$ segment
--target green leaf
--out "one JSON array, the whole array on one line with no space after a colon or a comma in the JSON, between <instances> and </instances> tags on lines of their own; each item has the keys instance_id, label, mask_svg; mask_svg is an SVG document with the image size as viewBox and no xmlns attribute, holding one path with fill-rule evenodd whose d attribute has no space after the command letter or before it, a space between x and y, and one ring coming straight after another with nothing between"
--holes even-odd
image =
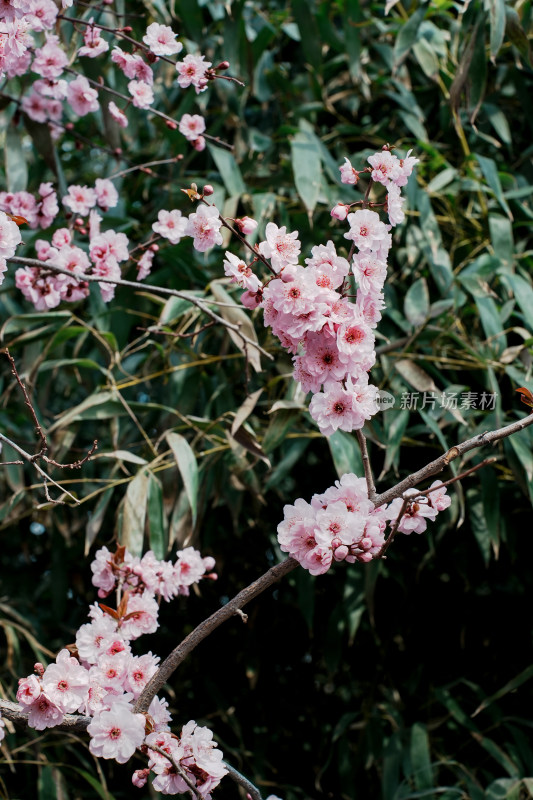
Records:
<instances>
[{"instance_id":1,"label":"green leaf","mask_svg":"<svg viewBox=\"0 0 533 800\"><path fill-rule=\"evenodd\" d=\"M532 67L532 59L531 50L528 37L520 21L517 11L506 4L505 8L506 18L506 35L508 39L518 50L529 66Z\"/></svg>"},{"instance_id":2,"label":"green leaf","mask_svg":"<svg viewBox=\"0 0 533 800\"><path fill-rule=\"evenodd\" d=\"M120 536L120 543L126 547L133 556L142 556L149 482L149 472L145 469L141 469L129 484L124 498Z\"/></svg>"},{"instance_id":3,"label":"green leaf","mask_svg":"<svg viewBox=\"0 0 533 800\"><path fill-rule=\"evenodd\" d=\"M489 8L490 30L490 47L491 59L494 60L502 45L505 32L506 17L505 4L504 0L487 0Z\"/></svg>"},{"instance_id":4,"label":"green leaf","mask_svg":"<svg viewBox=\"0 0 533 800\"><path fill-rule=\"evenodd\" d=\"M210 285L211 291L215 299L227 305L220 305L219 310L220 316L234 325L239 325L241 331L250 341L257 342L257 336L253 325L248 315L240 308L235 306L235 301L225 290L219 282L213 281ZM227 329L228 334L240 351L244 353L252 367L258 372L262 370L259 351L254 347L245 342L239 334L233 330Z\"/></svg>"},{"instance_id":5,"label":"green leaf","mask_svg":"<svg viewBox=\"0 0 533 800\"><path fill-rule=\"evenodd\" d=\"M314 69L319 70L321 65L321 44L315 15L310 7L309 0L292 0L292 7L294 16L300 32L301 40L301 46L306 60Z\"/></svg>"},{"instance_id":6,"label":"green leaf","mask_svg":"<svg viewBox=\"0 0 533 800\"><path fill-rule=\"evenodd\" d=\"M353 473L362 478L364 474L362 458L358 442L354 435L351 435L338 429L334 434L328 437L328 443L336 470L339 478L348 473Z\"/></svg>"},{"instance_id":7,"label":"green leaf","mask_svg":"<svg viewBox=\"0 0 533 800\"><path fill-rule=\"evenodd\" d=\"M411 285L406 295L404 305L404 312L406 317L413 327L421 326L427 318L429 310L429 291L425 278L420 278Z\"/></svg>"},{"instance_id":8,"label":"green leaf","mask_svg":"<svg viewBox=\"0 0 533 800\"><path fill-rule=\"evenodd\" d=\"M510 220L505 216L498 214L489 214L489 228L491 240L495 256L499 258L503 263L503 267L509 270L512 268L514 257L514 247L512 226Z\"/></svg>"},{"instance_id":9,"label":"green leaf","mask_svg":"<svg viewBox=\"0 0 533 800\"><path fill-rule=\"evenodd\" d=\"M430 789L433 785L433 775L432 771L429 744L429 740L426 726L420 723L415 723L411 729L410 753L413 776L416 788L420 791Z\"/></svg>"},{"instance_id":10,"label":"green leaf","mask_svg":"<svg viewBox=\"0 0 533 800\"><path fill-rule=\"evenodd\" d=\"M13 124L9 124L6 135L5 164L7 186L8 192L14 192L25 191L27 187L28 177L28 170L22 146L22 138L20 132Z\"/></svg>"},{"instance_id":11,"label":"green leaf","mask_svg":"<svg viewBox=\"0 0 533 800\"><path fill-rule=\"evenodd\" d=\"M519 800L520 795L521 781L518 781L513 778L500 778L489 785L486 790L485 797L486 800Z\"/></svg>"},{"instance_id":12,"label":"green leaf","mask_svg":"<svg viewBox=\"0 0 533 800\"><path fill-rule=\"evenodd\" d=\"M533 677L533 665L532 664L509 681L500 689L482 702L476 709L472 715L473 717L507 694L514 691L524 683Z\"/></svg>"},{"instance_id":13,"label":"green leaf","mask_svg":"<svg viewBox=\"0 0 533 800\"><path fill-rule=\"evenodd\" d=\"M165 557L166 549L165 520L163 506L163 494L161 482L151 471L149 477L147 509L148 515L150 548L154 553L157 559L161 560Z\"/></svg>"},{"instance_id":14,"label":"green leaf","mask_svg":"<svg viewBox=\"0 0 533 800\"><path fill-rule=\"evenodd\" d=\"M423 3L409 18L401 27L395 41L393 53L394 67L396 69L408 54L414 44L417 40L419 27L425 16L427 8L427 3Z\"/></svg>"},{"instance_id":15,"label":"green leaf","mask_svg":"<svg viewBox=\"0 0 533 800\"><path fill-rule=\"evenodd\" d=\"M42 766L40 770L38 782L38 800L57 800L58 798L53 768L46 766Z\"/></svg>"},{"instance_id":16,"label":"green leaf","mask_svg":"<svg viewBox=\"0 0 533 800\"><path fill-rule=\"evenodd\" d=\"M467 502L468 515L473 532L481 551L485 565L489 564L491 551L491 537L486 522L483 503L479 492L475 489L469 489L466 494Z\"/></svg>"},{"instance_id":17,"label":"green leaf","mask_svg":"<svg viewBox=\"0 0 533 800\"><path fill-rule=\"evenodd\" d=\"M506 272L502 272L501 277L502 282L512 291L517 302L524 316L524 318L531 331L533 331L533 290L529 282L519 275Z\"/></svg>"},{"instance_id":18,"label":"green leaf","mask_svg":"<svg viewBox=\"0 0 533 800\"><path fill-rule=\"evenodd\" d=\"M93 511L90 513L89 520L86 527L84 556L87 556L91 546L96 538L103 522L104 516L112 496L114 492L114 488L109 488L104 491L100 497Z\"/></svg>"},{"instance_id":19,"label":"green leaf","mask_svg":"<svg viewBox=\"0 0 533 800\"><path fill-rule=\"evenodd\" d=\"M498 202L508 216L510 220L514 219L511 211L504 196L497 168L495 161L485 156L474 154L480 166L484 177Z\"/></svg>"},{"instance_id":20,"label":"green leaf","mask_svg":"<svg viewBox=\"0 0 533 800\"><path fill-rule=\"evenodd\" d=\"M322 177L321 153L315 142L314 137L304 130L300 130L291 140L291 157L295 183L298 193L310 216L314 210L319 196Z\"/></svg>"},{"instance_id":21,"label":"green leaf","mask_svg":"<svg viewBox=\"0 0 533 800\"><path fill-rule=\"evenodd\" d=\"M224 148L208 145L208 149L216 165L227 191L230 196L238 196L244 194L246 190L240 169L232 153Z\"/></svg>"},{"instance_id":22,"label":"green leaf","mask_svg":"<svg viewBox=\"0 0 533 800\"><path fill-rule=\"evenodd\" d=\"M361 46L361 37L360 30L358 26L362 19L362 15L360 5L360 0L346 0L343 18L343 22L345 43L345 47L348 58L350 76L355 80L359 77Z\"/></svg>"},{"instance_id":23,"label":"green leaf","mask_svg":"<svg viewBox=\"0 0 533 800\"><path fill-rule=\"evenodd\" d=\"M186 439L182 436L174 432L167 432L165 437L173 453L174 457L182 478L192 514L194 527L196 522L197 512L198 489L199 485L198 476L198 468L195 455Z\"/></svg>"}]
</instances>

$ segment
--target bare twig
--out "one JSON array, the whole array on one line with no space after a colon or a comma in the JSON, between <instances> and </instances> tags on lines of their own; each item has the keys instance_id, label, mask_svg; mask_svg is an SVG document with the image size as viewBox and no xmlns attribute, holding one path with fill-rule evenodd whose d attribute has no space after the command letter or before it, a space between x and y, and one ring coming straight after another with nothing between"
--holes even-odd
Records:
<instances>
[{"instance_id":1,"label":"bare twig","mask_svg":"<svg viewBox=\"0 0 533 800\"><path fill-rule=\"evenodd\" d=\"M262 795L258 788L249 780L237 770L225 761L224 760L224 765L228 772L228 776L236 783L244 788L251 800L262 800Z\"/></svg>"},{"instance_id":2,"label":"bare twig","mask_svg":"<svg viewBox=\"0 0 533 800\"><path fill-rule=\"evenodd\" d=\"M48 493L47 484L49 482L57 488L63 495L67 495L77 506L80 502L77 498L50 477L40 466L36 461L36 456L26 452L17 444L4 435L0 433L0 441L6 443L22 456L24 460L31 464L43 479L44 483L45 495L47 500L56 504L63 504L63 500L55 500L50 497Z\"/></svg>"},{"instance_id":3,"label":"bare twig","mask_svg":"<svg viewBox=\"0 0 533 800\"><path fill-rule=\"evenodd\" d=\"M356 433L360 447L367 486L369 500L370 499L374 504L376 496L376 490L371 466L367 448L366 438L361 430L357 430Z\"/></svg>"},{"instance_id":4,"label":"bare twig","mask_svg":"<svg viewBox=\"0 0 533 800\"><path fill-rule=\"evenodd\" d=\"M231 618L240 609L245 605L298 566L298 562L292 558L288 558L270 569L258 579L240 592L230 601L197 626L168 656L148 683L135 703L135 711L140 712L146 711L153 698L160 690L172 674L191 652L221 624Z\"/></svg>"},{"instance_id":5,"label":"bare twig","mask_svg":"<svg viewBox=\"0 0 533 800\"><path fill-rule=\"evenodd\" d=\"M10 354L7 348L3 351L11 365L11 370L20 388L23 395L25 404L28 408L34 424L35 426L35 432L40 441L40 450L36 457L43 455L48 449L46 437L37 418L35 410L29 398L26 388L19 375L13 358Z\"/></svg>"}]
</instances>

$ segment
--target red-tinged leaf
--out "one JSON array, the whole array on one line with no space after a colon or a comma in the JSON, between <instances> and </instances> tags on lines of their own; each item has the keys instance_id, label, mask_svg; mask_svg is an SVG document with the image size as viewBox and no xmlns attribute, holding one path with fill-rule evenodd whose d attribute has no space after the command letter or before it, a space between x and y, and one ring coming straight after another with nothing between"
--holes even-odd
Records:
<instances>
[{"instance_id":1,"label":"red-tinged leaf","mask_svg":"<svg viewBox=\"0 0 533 800\"><path fill-rule=\"evenodd\" d=\"M27 219L22 216L18 215L14 215L7 213L7 217L8 215L19 227L23 224L29 224L27 220Z\"/></svg>"},{"instance_id":2,"label":"red-tinged leaf","mask_svg":"<svg viewBox=\"0 0 533 800\"><path fill-rule=\"evenodd\" d=\"M525 387L520 387L514 391L521 393L521 401L529 407L533 408L533 395L531 391Z\"/></svg>"},{"instance_id":3,"label":"red-tinged leaf","mask_svg":"<svg viewBox=\"0 0 533 800\"><path fill-rule=\"evenodd\" d=\"M118 616L121 620L123 618L127 611L128 602L129 598L129 592L125 591L122 597L119 605L117 611Z\"/></svg>"},{"instance_id":4,"label":"red-tinged leaf","mask_svg":"<svg viewBox=\"0 0 533 800\"><path fill-rule=\"evenodd\" d=\"M103 604L99 604L99 606L102 610L102 611L110 616L114 619L118 621L119 617L119 616L115 610Z\"/></svg>"}]
</instances>

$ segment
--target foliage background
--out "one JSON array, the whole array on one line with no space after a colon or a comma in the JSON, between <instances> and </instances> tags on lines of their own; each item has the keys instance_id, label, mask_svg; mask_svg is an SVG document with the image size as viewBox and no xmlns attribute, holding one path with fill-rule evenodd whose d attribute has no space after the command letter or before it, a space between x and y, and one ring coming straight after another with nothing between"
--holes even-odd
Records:
<instances>
[{"instance_id":1,"label":"foliage background","mask_svg":"<svg viewBox=\"0 0 533 800\"><path fill-rule=\"evenodd\" d=\"M524 415L513 389L530 385L533 314L531 227L531 2L398 2L386 17L382 4L353 0L314 2L158 0L126 5L138 38L151 18L165 21L214 62L226 58L246 89L219 81L198 98L175 87L167 74L164 111L177 119L197 105L207 113L209 133L235 142L234 156L215 146L198 155L160 121L138 115L120 139L105 113L86 120L84 145L67 135L57 142L56 180L83 184L136 164L183 154L183 160L149 175L133 171L122 183L121 204L108 222L140 242L160 208L189 208L180 189L194 180L213 183L218 206L299 230L305 250L330 238L342 247L341 230L328 213L337 200L357 199L359 188L340 187L338 165L347 155L355 166L387 142L420 155L421 163L408 188L409 221L397 231L375 382L399 398L404 391L497 392L494 410L389 410L366 428L380 490L457 442ZM455 486L452 508L426 536L398 539L385 562L336 570L315 580L301 570L251 605L246 627L237 618L212 635L177 672L169 690L177 724L192 718L212 728L227 758L268 793L292 800L335 798L533 798L531 577L532 434L530 428L495 448L496 464ZM0 291L2 344L14 355L60 462L78 457L98 437L98 456L79 473L56 473L83 501L80 507L46 507L30 470L4 466L1 493L1 692L12 699L18 678L72 639L94 597L87 554L118 536L134 550L150 546L161 556L172 546L192 543L217 559L218 582L202 584L201 593L162 609L163 628L146 646L163 657L192 627L280 558L274 534L285 504L323 490L345 471L362 472L355 438L338 433L328 441L318 434L289 378L290 361L255 318L258 339L275 357L260 372L244 367L243 355L221 327L211 328L192 341L149 331L156 325L172 334L203 324L191 304L121 288L108 308L93 293L86 303L40 314L30 311L8 278ZM5 740L0 777L0 797L21 798L150 797L129 787L130 768L94 762L85 745L65 735L15 733ZM46 133L4 103L5 183L11 190L52 178ZM186 241L159 253L151 282L222 300L233 290L222 278L220 249L201 257ZM31 449L34 433L5 361L1 376L0 430ZM196 521L166 435L186 436L199 468ZM236 409L259 388L263 390L236 437L230 432ZM225 782L215 794L222 799L238 797L236 785ZM131 516L131 507L146 512L146 527ZM122 146L122 160L100 150ZM466 460L469 467L487 454L474 452ZM25 233L29 256L36 235Z\"/></svg>"}]
</instances>

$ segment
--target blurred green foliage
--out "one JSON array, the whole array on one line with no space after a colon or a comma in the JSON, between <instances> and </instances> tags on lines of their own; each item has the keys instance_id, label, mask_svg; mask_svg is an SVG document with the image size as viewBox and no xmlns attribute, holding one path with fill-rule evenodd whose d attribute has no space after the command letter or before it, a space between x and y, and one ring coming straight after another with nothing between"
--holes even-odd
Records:
<instances>
[{"instance_id":1,"label":"blurred green foliage","mask_svg":"<svg viewBox=\"0 0 533 800\"><path fill-rule=\"evenodd\" d=\"M105 113L84 120L85 145L67 134L54 145L43 128L6 109L5 183L11 190L50 179L87 184L138 164L183 155L181 161L119 178L120 204L106 220L136 243L144 239L160 208L190 209L181 189L194 181L213 184L217 206L228 216L245 213L260 219L260 235L269 219L300 233L304 251L331 238L342 249L342 230L329 214L332 204L356 200L360 189L340 185L338 166L347 155L356 168L387 142L422 158L408 189L408 221L395 231L386 312L377 332L381 355L372 377L398 401L366 428L380 491L459 441L526 414L513 390L532 383L533 308L531 227L533 219L531 2L397 2L385 16L383 3L362 1L186 0L116 3L139 39L151 18L165 21L215 63L226 58L246 88L218 80L200 97L180 90L164 67L164 111L175 118L198 109L207 116L209 133L235 144L233 153L214 145L198 155L160 119L132 114L129 129L119 134ZM362 471L355 439L340 432L327 441L317 433L290 378L291 361L253 315L258 340L275 358L253 366L223 328L214 326L192 338L177 338L206 323L191 302L157 297L150 282L205 297L228 319L240 311L219 304L239 299L222 277L220 249L201 256L186 241L160 252L144 292L120 288L109 307L93 291L87 302L42 313L30 311L8 276L0 291L1 335L28 386L57 462L79 459L98 438L98 454L78 472L56 470L52 475L81 500L79 507L48 505L30 467L8 466L1 469L2 583L0 602L1 691L12 699L17 679L72 639L95 595L88 564L95 547L117 538L135 552L151 547L158 556L189 543L216 557L219 581L162 610L163 628L146 646L163 656L202 619L280 558L275 532L284 504L326 489L344 471ZM454 487L452 507L430 533L397 541L385 562L337 569L315 580L301 570L250 607L247 626L237 619L212 635L179 670L168 691L178 724L192 718L212 728L227 758L262 788L287 800L449 798L525 800L533 795L531 582L533 471L532 428L495 447L496 463ZM69 735L15 733L4 742L0 798L148 798L150 792L128 789L131 769L92 760L85 744ZM28 449L33 448L34 429L5 361L0 377L0 430ZM493 409L421 408L424 392L497 393ZM256 403L236 432L231 429L238 410L254 392ZM400 408L403 392L419 392L419 409ZM225 781L215 796L236 799L237 787ZM463 462L469 468L487 454L473 450ZM37 235L25 232L28 256Z\"/></svg>"}]
</instances>

